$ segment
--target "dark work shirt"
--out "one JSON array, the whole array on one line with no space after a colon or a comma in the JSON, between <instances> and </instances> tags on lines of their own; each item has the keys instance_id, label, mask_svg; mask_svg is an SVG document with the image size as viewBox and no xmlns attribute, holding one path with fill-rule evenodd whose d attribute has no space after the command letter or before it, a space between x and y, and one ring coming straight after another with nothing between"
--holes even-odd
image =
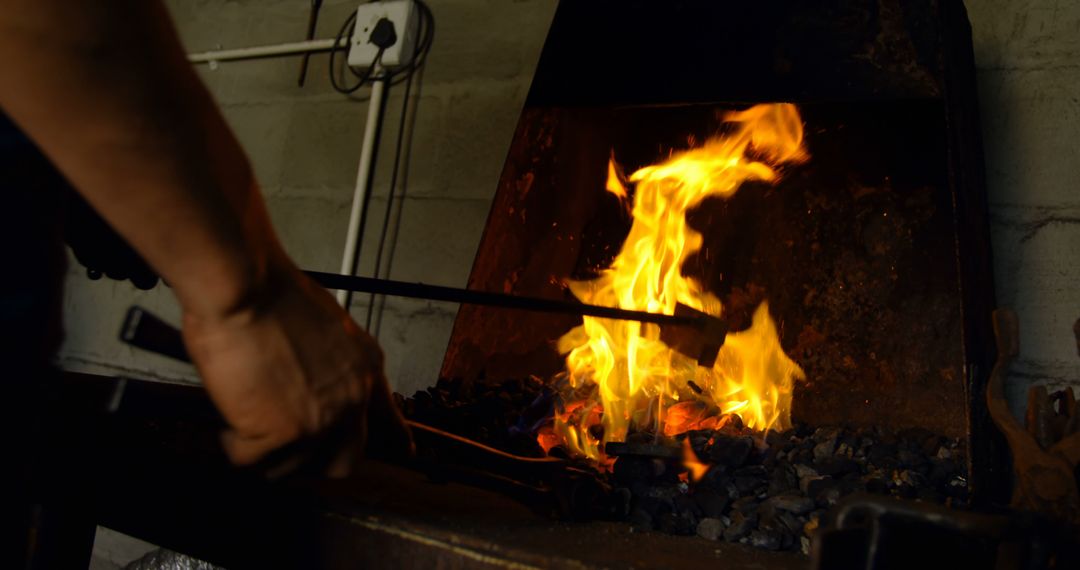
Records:
<instances>
[{"instance_id":1,"label":"dark work shirt","mask_svg":"<svg viewBox=\"0 0 1080 570\"><path fill-rule=\"evenodd\" d=\"M67 183L32 142L4 115L0 112L0 261L3 277L0 281L0 360L8 375L24 381L48 368L61 339L62 282L65 268L65 257L61 229L61 199Z\"/></svg>"}]
</instances>

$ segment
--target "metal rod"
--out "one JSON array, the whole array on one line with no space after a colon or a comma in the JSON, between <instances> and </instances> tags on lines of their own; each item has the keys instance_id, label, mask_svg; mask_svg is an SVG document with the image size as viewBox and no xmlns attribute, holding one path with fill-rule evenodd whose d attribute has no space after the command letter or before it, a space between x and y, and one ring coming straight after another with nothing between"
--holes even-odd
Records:
<instances>
[{"instance_id":1,"label":"metal rod","mask_svg":"<svg viewBox=\"0 0 1080 570\"><path fill-rule=\"evenodd\" d=\"M323 39L244 48L208 51L189 54L187 59L192 63L204 63L255 59L271 57L297 55L327 52L337 49L347 49L349 38L342 38L341 43L335 47L335 39Z\"/></svg>"},{"instance_id":2,"label":"metal rod","mask_svg":"<svg viewBox=\"0 0 1080 570\"><path fill-rule=\"evenodd\" d=\"M340 273L347 276L355 275L359 257L359 247L362 239L370 188L374 173L373 168L385 106L385 94L389 81L381 65L376 63L372 72L374 78L371 90L355 187ZM338 290L337 300L347 311L351 302L351 290Z\"/></svg>"},{"instance_id":3,"label":"metal rod","mask_svg":"<svg viewBox=\"0 0 1080 570\"><path fill-rule=\"evenodd\" d=\"M373 294L498 307L543 312L626 320L665 325L689 326L703 329L708 317L696 316L679 316L645 312L554 300L533 298L456 288L321 272L307 271L307 275L324 287L339 290L339 298L342 291L373 293Z\"/></svg>"}]
</instances>

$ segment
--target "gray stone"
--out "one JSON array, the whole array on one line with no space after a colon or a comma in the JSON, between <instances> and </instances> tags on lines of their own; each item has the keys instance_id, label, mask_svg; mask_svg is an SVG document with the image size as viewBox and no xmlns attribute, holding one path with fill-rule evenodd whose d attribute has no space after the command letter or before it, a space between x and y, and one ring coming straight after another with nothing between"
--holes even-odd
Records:
<instances>
[{"instance_id":1,"label":"gray stone","mask_svg":"<svg viewBox=\"0 0 1080 570\"><path fill-rule=\"evenodd\" d=\"M628 521L631 525L632 529L641 530L651 530L653 527L653 518L648 512L642 509L634 509L630 515Z\"/></svg>"},{"instance_id":2,"label":"gray stone","mask_svg":"<svg viewBox=\"0 0 1080 570\"><path fill-rule=\"evenodd\" d=\"M740 512L745 515L752 513L757 510L759 502L756 497L750 496L743 497L734 501L731 506L733 512L736 511Z\"/></svg>"},{"instance_id":3,"label":"gray stone","mask_svg":"<svg viewBox=\"0 0 1080 570\"><path fill-rule=\"evenodd\" d=\"M850 473L858 473L861 469L856 461L843 457L836 456L827 458L816 466L818 472L823 475L827 475L839 478L840 477Z\"/></svg>"},{"instance_id":4,"label":"gray stone","mask_svg":"<svg viewBox=\"0 0 1080 570\"><path fill-rule=\"evenodd\" d=\"M708 517L720 517L726 512L729 501L729 497L710 489L706 488L697 490L693 496L694 500L703 513Z\"/></svg>"},{"instance_id":5,"label":"gray stone","mask_svg":"<svg viewBox=\"0 0 1080 570\"><path fill-rule=\"evenodd\" d=\"M734 468L742 466L746 461L754 447L753 440L749 436L737 437L731 437L723 435L716 435L713 442L706 451L708 458L714 463Z\"/></svg>"},{"instance_id":6,"label":"gray stone","mask_svg":"<svg viewBox=\"0 0 1080 570\"><path fill-rule=\"evenodd\" d=\"M825 479L831 479L823 476L807 476L800 479L799 487L801 492L805 494L809 495L812 485L816 482Z\"/></svg>"},{"instance_id":7,"label":"gray stone","mask_svg":"<svg viewBox=\"0 0 1080 570\"><path fill-rule=\"evenodd\" d=\"M814 509L815 505L814 501L808 497L786 496L779 496L768 499L776 509L789 512L798 515L802 515L808 513Z\"/></svg>"},{"instance_id":8,"label":"gray stone","mask_svg":"<svg viewBox=\"0 0 1080 570\"><path fill-rule=\"evenodd\" d=\"M745 516L741 513L737 513L732 516L732 524L728 526L723 535L725 540L729 542L734 542L739 541L747 536L757 525L757 515Z\"/></svg>"},{"instance_id":9,"label":"gray stone","mask_svg":"<svg viewBox=\"0 0 1080 570\"><path fill-rule=\"evenodd\" d=\"M794 470L790 465L784 464L779 464L774 469L769 479L768 492L769 495L776 496L781 494L798 488L798 479Z\"/></svg>"},{"instance_id":10,"label":"gray stone","mask_svg":"<svg viewBox=\"0 0 1080 570\"><path fill-rule=\"evenodd\" d=\"M775 551L780 549L781 541L780 536L773 532L769 532L761 530L756 530L750 533L750 542L754 547Z\"/></svg>"},{"instance_id":11,"label":"gray stone","mask_svg":"<svg viewBox=\"0 0 1080 570\"><path fill-rule=\"evenodd\" d=\"M820 463L833 456L833 454L836 448L837 438L834 436L815 445L813 449L813 455L815 463Z\"/></svg>"},{"instance_id":12,"label":"gray stone","mask_svg":"<svg viewBox=\"0 0 1080 570\"><path fill-rule=\"evenodd\" d=\"M704 518L699 522L696 533L703 538L714 541L720 538L726 528L722 520L715 518Z\"/></svg>"}]
</instances>

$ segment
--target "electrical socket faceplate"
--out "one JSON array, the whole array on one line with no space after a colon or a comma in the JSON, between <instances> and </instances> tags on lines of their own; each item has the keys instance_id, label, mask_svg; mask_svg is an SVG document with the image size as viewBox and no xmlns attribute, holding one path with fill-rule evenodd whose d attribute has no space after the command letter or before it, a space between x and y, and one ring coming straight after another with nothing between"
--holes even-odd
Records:
<instances>
[{"instance_id":1,"label":"electrical socket faceplate","mask_svg":"<svg viewBox=\"0 0 1080 570\"><path fill-rule=\"evenodd\" d=\"M380 49L370 42L370 36L377 22L384 17L394 23L397 41L383 52L380 62L384 68L392 69L409 63L413 56L419 30L419 15L415 0L391 0L361 4L358 8L355 28L350 43L348 58L348 66L364 69L371 67Z\"/></svg>"}]
</instances>

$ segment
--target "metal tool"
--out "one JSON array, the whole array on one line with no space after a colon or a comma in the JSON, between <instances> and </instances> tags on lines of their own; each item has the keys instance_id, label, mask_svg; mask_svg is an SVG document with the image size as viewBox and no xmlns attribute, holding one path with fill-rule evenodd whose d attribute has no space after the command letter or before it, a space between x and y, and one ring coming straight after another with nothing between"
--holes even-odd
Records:
<instances>
[{"instance_id":1,"label":"metal tool","mask_svg":"<svg viewBox=\"0 0 1080 570\"><path fill-rule=\"evenodd\" d=\"M670 315L563 301L527 297L424 284L311 271L306 271L308 276L325 288L384 295L551 313L634 321L659 325L661 329L661 339L678 352L697 360L701 366L712 367L729 329L726 321L680 304L676 308L675 315Z\"/></svg>"},{"instance_id":2,"label":"metal tool","mask_svg":"<svg viewBox=\"0 0 1080 570\"><path fill-rule=\"evenodd\" d=\"M931 504L856 493L846 498L832 509L814 536L811 557L811 569L818 570L857 568L861 570L895 570L917 568L960 568L1006 570L1029 570L1047 568L1076 568L1080 559L1073 545L1075 530L1034 513L1019 511L984 513L959 510Z\"/></svg>"},{"instance_id":3,"label":"metal tool","mask_svg":"<svg viewBox=\"0 0 1080 570\"><path fill-rule=\"evenodd\" d=\"M659 326L661 339L673 349L696 360L700 366L712 367L729 331L726 321L678 303L674 315L629 310L578 303L518 296L423 284L310 271L306 271L309 277L326 288L402 297L580 316L585 315L595 317L655 324ZM154 347L141 347L179 359L188 359L179 332L155 342L156 336L171 326L161 322L157 327L143 333L145 342L154 342ZM132 324L137 326L147 311L132 306L125 321L124 331ZM127 336L122 335L122 340L131 343Z\"/></svg>"}]
</instances>

